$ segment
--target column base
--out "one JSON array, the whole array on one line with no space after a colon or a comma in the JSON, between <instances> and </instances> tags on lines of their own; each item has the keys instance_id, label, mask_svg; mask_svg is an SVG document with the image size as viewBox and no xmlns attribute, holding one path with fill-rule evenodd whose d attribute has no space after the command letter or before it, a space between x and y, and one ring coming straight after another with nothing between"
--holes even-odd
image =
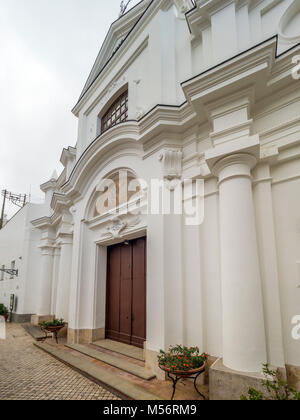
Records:
<instances>
[{"instance_id":1,"label":"column base","mask_svg":"<svg viewBox=\"0 0 300 420\"><path fill-rule=\"evenodd\" d=\"M37 315L32 315L31 318L31 324L37 326L41 323L44 322L52 322L55 318L55 316L53 315L47 315L43 316Z\"/></svg>"},{"instance_id":2,"label":"column base","mask_svg":"<svg viewBox=\"0 0 300 420\"><path fill-rule=\"evenodd\" d=\"M210 368L209 377L209 386L210 400L240 400L242 395L247 395L249 387L251 387L265 393L265 390L261 383L265 378L263 373L246 373L232 370L224 366L222 359L218 359Z\"/></svg>"},{"instance_id":3,"label":"column base","mask_svg":"<svg viewBox=\"0 0 300 420\"><path fill-rule=\"evenodd\" d=\"M159 353L155 351L149 350L148 350L145 345L145 355L146 369L152 372L156 376L158 380L162 380L162 381L166 380L166 373L159 368L158 363L158 359Z\"/></svg>"},{"instance_id":4,"label":"column base","mask_svg":"<svg viewBox=\"0 0 300 420\"><path fill-rule=\"evenodd\" d=\"M32 315L30 314L22 314L12 313L12 322L14 323L21 324L30 323Z\"/></svg>"},{"instance_id":5,"label":"column base","mask_svg":"<svg viewBox=\"0 0 300 420\"><path fill-rule=\"evenodd\" d=\"M296 366L286 365L287 378L289 385L295 389L299 392L300 392L300 366Z\"/></svg>"},{"instance_id":6,"label":"column base","mask_svg":"<svg viewBox=\"0 0 300 420\"><path fill-rule=\"evenodd\" d=\"M58 333L58 338L66 338L68 334L68 324L66 323L65 327L61 329Z\"/></svg>"},{"instance_id":7,"label":"column base","mask_svg":"<svg viewBox=\"0 0 300 420\"><path fill-rule=\"evenodd\" d=\"M68 344L88 344L105 338L105 330L104 328L94 329L74 329L68 328Z\"/></svg>"}]
</instances>

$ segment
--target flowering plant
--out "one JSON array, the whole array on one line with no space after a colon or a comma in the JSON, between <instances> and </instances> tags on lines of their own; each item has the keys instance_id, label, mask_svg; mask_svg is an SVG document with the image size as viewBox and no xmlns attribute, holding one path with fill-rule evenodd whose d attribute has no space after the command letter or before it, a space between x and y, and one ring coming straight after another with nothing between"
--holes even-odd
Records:
<instances>
[{"instance_id":1,"label":"flowering plant","mask_svg":"<svg viewBox=\"0 0 300 420\"><path fill-rule=\"evenodd\" d=\"M208 357L208 355L204 353L200 354L199 347L187 347L178 345L176 346L171 346L168 352L160 351L158 358L159 365L164 367L168 369L172 372L179 371L188 371L200 368L204 364Z\"/></svg>"},{"instance_id":2,"label":"flowering plant","mask_svg":"<svg viewBox=\"0 0 300 420\"><path fill-rule=\"evenodd\" d=\"M46 329L50 327L64 327L65 325L65 321L63 319L57 320L59 319L56 319L50 322L44 322L40 323L40 326L45 329Z\"/></svg>"}]
</instances>

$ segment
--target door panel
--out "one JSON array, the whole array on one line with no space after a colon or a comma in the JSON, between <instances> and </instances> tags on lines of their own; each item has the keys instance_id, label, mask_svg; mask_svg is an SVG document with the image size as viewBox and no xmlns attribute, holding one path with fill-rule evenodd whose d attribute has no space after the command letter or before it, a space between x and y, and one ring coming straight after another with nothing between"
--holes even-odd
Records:
<instances>
[{"instance_id":1,"label":"door panel","mask_svg":"<svg viewBox=\"0 0 300 420\"><path fill-rule=\"evenodd\" d=\"M127 344L131 344L131 327L132 305L132 245L123 245L121 249L121 273L120 296L120 341L124 342Z\"/></svg>"},{"instance_id":2,"label":"door panel","mask_svg":"<svg viewBox=\"0 0 300 420\"><path fill-rule=\"evenodd\" d=\"M111 339L118 339L119 335L120 325L119 300L120 302L120 266L121 248L118 246L109 249L108 254L108 278L111 280L108 282L107 299L109 303L107 313L107 332Z\"/></svg>"},{"instance_id":3,"label":"door panel","mask_svg":"<svg viewBox=\"0 0 300 420\"><path fill-rule=\"evenodd\" d=\"M128 245L122 244L114 246L108 248L107 292L106 331L106 338L137 346L142 348L146 339L146 237L128 242Z\"/></svg>"}]
</instances>

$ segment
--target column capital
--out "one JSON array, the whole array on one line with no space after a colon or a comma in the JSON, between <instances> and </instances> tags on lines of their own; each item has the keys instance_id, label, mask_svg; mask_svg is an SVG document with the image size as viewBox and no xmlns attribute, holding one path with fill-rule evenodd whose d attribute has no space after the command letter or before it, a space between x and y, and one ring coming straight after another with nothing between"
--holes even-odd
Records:
<instances>
[{"instance_id":1,"label":"column capital","mask_svg":"<svg viewBox=\"0 0 300 420\"><path fill-rule=\"evenodd\" d=\"M61 248L62 245L72 245L73 243L73 233L60 233L58 237L58 244Z\"/></svg>"},{"instance_id":2,"label":"column capital","mask_svg":"<svg viewBox=\"0 0 300 420\"><path fill-rule=\"evenodd\" d=\"M233 141L229 143L225 143L213 148L208 150L205 154L205 160L210 170L215 176L219 176L220 173L224 167L232 165L232 167L243 160L242 156L248 156L243 163L245 165L252 169L260 159L260 145L259 136L255 135L242 140ZM250 174L250 171L246 172Z\"/></svg>"},{"instance_id":3,"label":"column capital","mask_svg":"<svg viewBox=\"0 0 300 420\"><path fill-rule=\"evenodd\" d=\"M211 172L219 178L219 184L224 181L232 178L239 177L246 177L252 180L251 170L256 166L257 160L255 156L248 154L241 153L237 153L223 158L214 165Z\"/></svg>"},{"instance_id":4,"label":"column capital","mask_svg":"<svg viewBox=\"0 0 300 420\"><path fill-rule=\"evenodd\" d=\"M42 256L53 256L54 252L54 250L53 246L47 245L44 245L40 246Z\"/></svg>"},{"instance_id":5,"label":"column capital","mask_svg":"<svg viewBox=\"0 0 300 420\"><path fill-rule=\"evenodd\" d=\"M55 248L52 242L47 240L43 241L41 241L40 245L37 247L40 248L42 256L43 255L48 255L53 256L54 250Z\"/></svg>"}]
</instances>

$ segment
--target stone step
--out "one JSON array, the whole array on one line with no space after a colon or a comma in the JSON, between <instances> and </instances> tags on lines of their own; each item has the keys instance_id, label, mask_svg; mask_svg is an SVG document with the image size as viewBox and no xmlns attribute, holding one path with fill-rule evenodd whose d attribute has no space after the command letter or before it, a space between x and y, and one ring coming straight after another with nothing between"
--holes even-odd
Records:
<instances>
[{"instance_id":1,"label":"stone step","mask_svg":"<svg viewBox=\"0 0 300 420\"><path fill-rule=\"evenodd\" d=\"M84 345L74 344L76 345L64 345L71 349L79 352L92 358L100 361L122 370L147 381L155 378L155 376L143 367L142 367L113 355L108 354L103 352L99 349L94 349Z\"/></svg>"},{"instance_id":2,"label":"stone step","mask_svg":"<svg viewBox=\"0 0 300 420\"><path fill-rule=\"evenodd\" d=\"M51 355L88 378L114 392L122 398L124 399L141 400L162 400L158 396L135 384L125 379L124 379L104 368L99 366L95 366L94 364L72 354L68 351L53 346L46 343L34 342L35 346Z\"/></svg>"},{"instance_id":3,"label":"stone step","mask_svg":"<svg viewBox=\"0 0 300 420\"><path fill-rule=\"evenodd\" d=\"M45 334L39 326L37 326L30 324L23 324L22 326L28 334L32 336L35 340L39 341L45 339Z\"/></svg>"},{"instance_id":4,"label":"stone step","mask_svg":"<svg viewBox=\"0 0 300 420\"><path fill-rule=\"evenodd\" d=\"M142 349L129 345L111 340L105 339L106 340L102 340L95 342L93 342L93 345L113 352L121 354L128 357L142 361L145 361L144 357L144 353Z\"/></svg>"}]
</instances>

